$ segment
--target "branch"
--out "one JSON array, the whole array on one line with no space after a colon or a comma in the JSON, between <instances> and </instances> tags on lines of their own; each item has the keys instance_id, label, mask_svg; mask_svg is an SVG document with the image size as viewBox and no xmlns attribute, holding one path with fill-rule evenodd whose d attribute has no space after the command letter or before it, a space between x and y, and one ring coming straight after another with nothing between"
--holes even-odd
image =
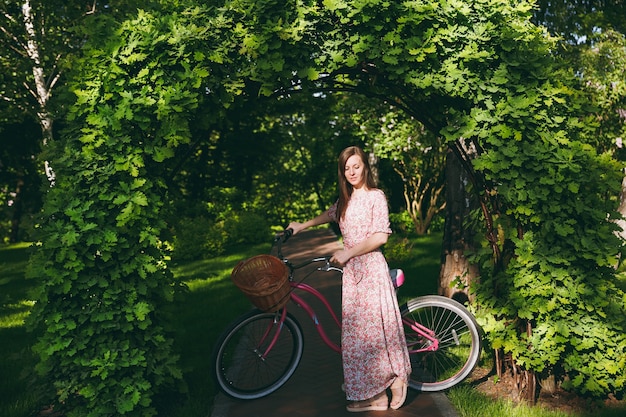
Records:
<instances>
[{"instance_id":1,"label":"branch","mask_svg":"<svg viewBox=\"0 0 626 417\"><path fill-rule=\"evenodd\" d=\"M29 86L27 82L24 82L22 83L26 90L39 102L39 98L36 92Z\"/></svg>"},{"instance_id":2,"label":"branch","mask_svg":"<svg viewBox=\"0 0 626 417\"><path fill-rule=\"evenodd\" d=\"M421 122L431 131L438 132L444 124L441 120L437 121L428 115L432 114L432 101L422 102L410 98L406 92L397 89L394 83L388 83L377 71L373 64L363 63L356 67L341 68L329 73L321 75L316 82L315 90L321 92L350 92L360 94L366 97L377 99L383 102L388 103L414 117ZM277 97L305 91L303 80L299 79L293 79L290 86L276 89L270 97ZM342 82L337 79L342 76L346 76L355 83Z\"/></svg>"},{"instance_id":3,"label":"branch","mask_svg":"<svg viewBox=\"0 0 626 417\"><path fill-rule=\"evenodd\" d=\"M8 20L13 23L17 24L16 20L9 14L5 11L2 11L3 16Z\"/></svg>"},{"instance_id":4,"label":"branch","mask_svg":"<svg viewBox=\"0 0 626 417\"><path fill-rule=\"evenodd\" d=\"M27 48L25 44L22 42L14 35L4 26L0 26L0 31L4 33L7 37L19 46L19 47L23 49L21 50L12 45L8 45L8 47L20 55L24 57L28 57L28 54L26 52ZM6 11L4 14L7 17L11 17L6 15Z\"/></svg>"},{"instance_id":5,"label":"branch","mask_svg":"<svg viewBox=\"0 0 626 417\"><path fill-rule=\"evenodd\" d=\"M92 4L91 9L89 10L85 13L86 15L95 14L96 12L96 4L97 6L96 0L94 0Z\"/></svg>"},{"instance_id":6,"label":"branch","mask_svg":"<svg viewBox=\"0 0 626 417\"><path fill-rule=\"evenodd\" d=\"M54 60L54 62L51 69L51 73L49 78L46 83L46 89L50 92L56 84L60 78L61 76L61 72L57 71L58 65L57 65L62 55L61 54L57 54Z\"/></svg>"},{"instance_id":7,"label":"branch","mask_svg":"<svg viewBox=\"0 0 626 417\"><path fill-rule=\"evenodd\" d=\"M14 104L16 104L16 100L12 98L0 94L0 100L1 100Z\"/></svg>"},{"instance_id":8,"label":"branch","mask_svg":"<svg viewBox=\"0 0 626 417\"><path fill-rule=\"evenodd\" d=\"M49 81L46 85L46 89L48 92L47 96L49 97L51 93L52 90L61 77L62 74L60 72L56 72L56 75L52 76L51 74L51 78Z\"/></svg>"},{"instance_id":9,"label":"branch","mask_svg":"<svg viewBox=\"0 0 626 417\"><path fill-rule=\"evenodd\" d=\"M0 95L0 100L7 102L16 107L21 111L24 112L28 112L28 108L22 105L16 100L14 98L8 97L4 95Z\"/></svg>"}]
</instances>

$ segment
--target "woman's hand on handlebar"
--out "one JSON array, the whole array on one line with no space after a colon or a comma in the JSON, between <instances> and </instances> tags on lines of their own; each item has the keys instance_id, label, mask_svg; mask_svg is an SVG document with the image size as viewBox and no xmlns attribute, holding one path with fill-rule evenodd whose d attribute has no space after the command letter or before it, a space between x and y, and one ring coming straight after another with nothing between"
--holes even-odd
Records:
<instances>
[{"instance_id":1,"label":"woman's hand on handlebar","mask_svg":"<svg viewBox=\"0 0 626 417\"><path fill-rule=\"evenodd\" d=\"M289 230L290 228L293 232L293 235L295 235L299 232L304 229L303 223L295 222L291 222L285 229L285 230Z\"/></svg>"},{"instance_id":2,"label":"woman's hand on handlebar","mask_svg":"<svg viewBox=\"0 0 626 417\"><path fill-rule=\"evenodd\" d=\"M335 252L330 259L330 262L337 264L341 266L345 266L350 259L351 257L349 253L344 249L342 249Z\"/></svg>"}]
</instances>

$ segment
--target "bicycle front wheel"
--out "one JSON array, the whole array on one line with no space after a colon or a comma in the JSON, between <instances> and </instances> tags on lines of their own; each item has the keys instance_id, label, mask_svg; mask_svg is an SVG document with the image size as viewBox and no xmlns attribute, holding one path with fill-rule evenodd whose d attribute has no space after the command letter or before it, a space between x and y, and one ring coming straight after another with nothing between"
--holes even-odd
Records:
<instances>
[{"instance_id":1,"label":"bicycle front wheel","mask_svg":"<svg viewBox=\"0 0 626 417\"><path fill-rule=\"evenodd\" d=\"M431 392L445 390L459 383L469 375L478 362L481 350L481 331L473 316L463 305L451 299L441 296L426 296L412 299L401 307L405 333L412 366L412 372L409 383L411 387L417 390Z\"/></svg>"},{"instance_id":2,"label":"bicycle front wheel","mask_svg":"<svg viewBox=\"0 0 626 417\"><path fill-rule=\"evenodd\" d=\"M243 316L234 323L220 336L213 354L214 376L221 390L231 397L247 400L264 397L279 389L293 374L301 359L303 350L303 335L300 325L292 315L287 313L284 322L280 323L280 313L264 313L257 309Z\"/></svg>"}]
</instances>

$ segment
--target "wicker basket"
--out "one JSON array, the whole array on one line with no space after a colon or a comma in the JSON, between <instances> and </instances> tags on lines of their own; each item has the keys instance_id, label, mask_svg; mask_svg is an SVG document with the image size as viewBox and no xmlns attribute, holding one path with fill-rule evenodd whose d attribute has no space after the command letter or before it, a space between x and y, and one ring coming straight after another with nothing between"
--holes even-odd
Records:
<instances>
[{"instance_id":1,"label":"wicker basket","mask_svg":"<svg viewBox=\"0 0 626 417\"><path fill-rule=\"evenodd\" d=\"M249 299L255 306L261 310L268 312L274 312L280 310L288 302L290 293L289 272L287 267L281 260L274 256L268 255L259 255L240 262L232 271L231 278L235 284Z\"/></svg>"}]
</instances>

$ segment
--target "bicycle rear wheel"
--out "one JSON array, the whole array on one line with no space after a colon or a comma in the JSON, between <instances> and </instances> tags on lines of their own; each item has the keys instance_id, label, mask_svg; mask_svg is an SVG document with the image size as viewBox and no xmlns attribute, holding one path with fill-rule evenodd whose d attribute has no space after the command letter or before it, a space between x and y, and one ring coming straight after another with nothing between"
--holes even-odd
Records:
<instances>
[{"instance_id":1,"label":"bicycle rear wheel","mask_svg":"<svg viewBox=\"0 0 626 417\"><path fill-rule=\"evenodd\" d=\"M223 392L232 397L246 400L264 397L279 389L292 376L300 361L303 350L303 335L300 325L292 315L287 313L284 323L280 323L280 313L265 313L259 310L255 310L239 318L219 337L213 354L214 376L218 385ZM278 335L274 345L269 352L266 352L275 335Z\"/></svg>"},{"instance_id":2,"label":"bicycle rear wheel","mask_svg":"<svg viewBox=\"0 0 626 417\"><path fill-rule=\"evenodd\" d=\"M473 316L463 305L451 299L441 296L426 296L413 299L404 304L401 309L412 368L409 384L413 389L431 392L445 390L459 383L469 375L476 365L479 359L481 350L481 331ZM436 342L429 339L414 329L412 323L418 323L430 330Z\"/></svg>"}]
</instances>

